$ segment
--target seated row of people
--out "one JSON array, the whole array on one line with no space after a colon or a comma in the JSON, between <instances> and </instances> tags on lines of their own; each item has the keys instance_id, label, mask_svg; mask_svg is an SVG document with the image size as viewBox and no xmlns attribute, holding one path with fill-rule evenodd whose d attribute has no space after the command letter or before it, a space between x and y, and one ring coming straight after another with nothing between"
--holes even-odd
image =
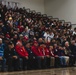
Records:
<instances>
[{"instance_id":1,"label":"seated row of people","mask_svg":"<svg viewBox=\"0 0 76 75\"><path fill-rule=\"evenodd\" d=\"M51 44L49 47L43 42L39 43L38 41L34 41L32 44L32 46L30 42L26 42L25 46L24 44L23 46L22 41L18 40L16 44L16 46L13 46L15 45L11 42L10 41L6 47L6 45L2 43L2 39L0 37L0 60L2 65L1 69L3 72L6 64L8 65L8 71L14 71L12 70L16 71L21 70L25 70L29 69L27 70L34 69L44 69L52 67L58 67L73 66L75 64L76 58L76 51L75 53L76 46L73 44L75 44L74 41L71 41L71 45L69 47L69 42L65 42L65 46L63 48L62 46L57 44L58 43L54 43L53 47Z\"/></svg>"}]
</instances>

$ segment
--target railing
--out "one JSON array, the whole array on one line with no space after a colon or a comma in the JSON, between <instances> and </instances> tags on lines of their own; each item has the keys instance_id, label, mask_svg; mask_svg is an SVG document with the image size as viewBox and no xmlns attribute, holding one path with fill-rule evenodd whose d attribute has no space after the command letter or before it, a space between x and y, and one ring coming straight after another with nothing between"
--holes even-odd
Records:
<instances>
[{"instance_id":1,"label":"railing","mask_svg":"<svg viewBox=\"0 0 76 75\"><path fill-rule=\"evenodd\" d=\"M51 18L52 21L59 21L59 18Z\"/></svg>"},{"instance_id":2,"label":"railing","mask_svg":"<svg viewBox=\"0 0 76 75\"><path fill-rule=\"evenodd\" d=\"M75 27L76 29L76 24L71 24L73 31L74 29Z\"/></svg>"}]
</instances>

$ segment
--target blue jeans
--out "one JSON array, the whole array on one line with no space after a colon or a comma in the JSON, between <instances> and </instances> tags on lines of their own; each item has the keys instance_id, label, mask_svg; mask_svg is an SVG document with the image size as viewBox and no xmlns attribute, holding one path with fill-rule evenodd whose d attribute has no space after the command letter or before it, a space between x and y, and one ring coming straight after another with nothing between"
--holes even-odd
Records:
<instances>
[{"instance_id":1,"label":"blue jeans","mask_svg":"<svg viewBox=\"0 0 76 75\"><path fill-rule=\"evenodd\" d=\"M59 56L60 60L60 64L64 66L66 65L66 61L64 56Z\"/></svg>"},{"instance_id":2,"label":"blue jeans","mask_svg":"<svg viewBox=\"0 0 76 75\"><path fill-rule=\"evenodd\" d=\"M1 71L4 71L5 69L6 63L6 59L4 57L3 60L0 60L1 67Z\"/></svg>"}]
</instances>

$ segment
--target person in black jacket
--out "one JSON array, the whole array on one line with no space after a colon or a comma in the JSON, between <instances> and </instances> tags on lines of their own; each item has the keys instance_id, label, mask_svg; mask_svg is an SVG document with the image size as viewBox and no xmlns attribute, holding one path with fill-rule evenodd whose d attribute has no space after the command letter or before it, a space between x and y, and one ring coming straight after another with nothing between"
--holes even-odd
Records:
<instances>
[{"instance_id":1,"label":"person in black jacket","mask_svg":"<svg viewBox=\"0 0 76 75\"><path fill-rule=\"evenodd\" d=\"M72 40L71 43L70 48L73 58L72 65L74 65L76 61L76 49L75 40Z\"/></svg>"},{"instance_id":2,"label":"person in black jacket","mask_svg":"<svg viewBox=\"0 0 76 75\"><path fill-rule=\"evenodd\" d=\"M65 48L64 46L65 50L65 55L68 56L69 56L69 66L73 66L74 64L74 55L72 54L73 48L72 50L68 41L65 42Z\"/></svg>"},{"instance_id":3,"label":"person in black jacket","mask_svg":"<svg viewBox=\"0 0 76 75\"><path fill-rule=\"evenodd\" d=\"M59 53L58 45L55 43L53 47L55 48L53 48L55 59L55 66L56 68L61 66L60 65Z\"/></svg>"},{"instance_id":4,"label":"person in black jacket","mask_svg":"<svg viewBox=\"0 0 76 75\"><path fill-rule=\"evenodd\" d=\"M35 56L32 51L31 48L30 42L26 42L25 48L27 51L29 55L28 65L28 69L34 69L35 67Z\"/></svg>"},{"instance_id":5,"label":"person in black jacket","mask_svg":"<svg viewBox=\"0 0 76 75\"><path fill-rule=\"evenodd\" d=\"M8 71L14 71L12 70L17 71L19 70L19 59L15 51L14 46L12 42L10 42L9 41L8 46L5 50L4 55L6 59L8 67Z\"/></svg>"}]
</instances>

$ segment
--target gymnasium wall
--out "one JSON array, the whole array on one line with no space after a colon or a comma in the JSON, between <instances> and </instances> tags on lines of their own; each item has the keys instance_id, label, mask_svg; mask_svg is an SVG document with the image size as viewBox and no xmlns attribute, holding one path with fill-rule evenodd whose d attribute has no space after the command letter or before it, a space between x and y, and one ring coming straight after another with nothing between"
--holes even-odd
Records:
<instances>
[{"instance_id":1,"label":"gymnasium wall","mask_svg":"<svg viewBox=\"0 0 76 75\"><path fill-rule=\"evenodd\" d=\"M49 15L51 15L58 18L63 20L63 19L69 22L70 21L73 23L71 24L76 24L76 0L45 0L45 5L44 3L45 9L45 13Z\"/></svg>"}]
</instances>

